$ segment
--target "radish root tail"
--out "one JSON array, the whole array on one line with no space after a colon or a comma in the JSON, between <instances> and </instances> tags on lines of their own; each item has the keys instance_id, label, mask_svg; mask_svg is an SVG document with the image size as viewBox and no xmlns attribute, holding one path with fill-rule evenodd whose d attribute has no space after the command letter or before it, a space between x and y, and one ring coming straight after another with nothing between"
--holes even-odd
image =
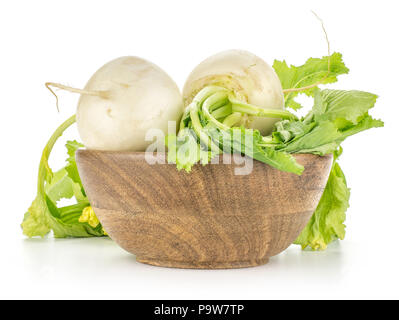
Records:
<instances>
[{"instance_id":1,"label":"radish root tail","mask_svg":"<svg viewBox=\"0 0 399 320\"><path fill-rule=\"evenodd\" d=\"M92 91L75 88L57 83L50 82L46 82L45 85L48 90L55 96L57 109L59 112L59 103L58 105L59 100L57 95L52 88L52 87L68 91L74 93L82 94L86 95L97 96L105 99L109 98L109 93L106 91Z\"/></svg>"},{"instance_id":2,"label":"radish root tail","mask_svg":"<svg viewBox=\"0 0 399 320\"><path fill-rule=\"evenodd\" d=\"M327 32L326 31L323 20L313 11L311 11L320 22L321 24L322 29L324 33L327 44L328 52L328 66L327 73L322 79L315 83L311 85L303 87L297 88L284 89L283 92L284 94L294 92L298 92L310 89L315 87L321 84L326 80L329 75L331 71L331 59L330 44Z\"/></svg>"}]
</instances>

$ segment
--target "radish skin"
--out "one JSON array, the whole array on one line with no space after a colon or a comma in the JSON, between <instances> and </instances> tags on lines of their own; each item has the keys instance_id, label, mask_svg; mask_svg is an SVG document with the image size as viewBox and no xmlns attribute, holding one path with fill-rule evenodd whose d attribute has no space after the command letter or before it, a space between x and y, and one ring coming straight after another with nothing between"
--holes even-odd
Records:
<instances>
[{"instance_id":1,"label":"radish skin","mask_svg":"<svg viewBox=\"0 0 399 320\"><path fill-rule=\"evenodd\" d=\"M90 79L83 90L78 104L76 116L79 134L86 147L90 149L117 151L143 151L153 142L145 140L146 131L153 129L158 129L167 134L168 128L168 121L179 121L183 111L183 102L181 94L176 84L164 71L154 64L141 58L128 56L116 59L104 65Z\"/></svg>"},{"instance_id":2,"label":"radish skin","mask_svg":"<svg viewBox=\"0 0 399 320\"><path fill-rule=\"evenodd\" d=\"M191 103L194 96L203 88L210 85L215 85L223 87L233 92L236 99L262 108L284 110L284 96L281 84L273 68L260 58L249 52L241 50L229 50L221 52L210 57L201 62L191 73L186 81L183 91L183 98L186 106ZM240 124L250 128L258 129L263 136L271 133L274 123L280 119L267 118L263 117L244 116Z\"/></svg>"}]
</instances>

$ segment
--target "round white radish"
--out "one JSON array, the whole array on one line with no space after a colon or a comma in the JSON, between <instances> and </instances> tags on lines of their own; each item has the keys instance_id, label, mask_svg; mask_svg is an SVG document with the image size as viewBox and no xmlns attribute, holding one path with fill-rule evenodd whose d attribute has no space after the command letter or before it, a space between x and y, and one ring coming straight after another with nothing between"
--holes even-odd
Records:
<instances>
[{"instance_id":1,"label":"round white radish","mask_svg":"<svg viewBox=\"0 0 399 320\"><path fill-rule=\"evenodd\" d=\"M90 79L83 90L93 94L82 94L78 104L76 116L79 134L86 147L90 149L118 151L144 151L152 141L145 141L145 136L149 129L161 129L166 135L168 128L168 121L179 121L183 111L183 101L179 89L173 80L161 69L152 63L141 58L128 56L116 59L104 65Z\"/></svg>"},{"instance_id":2,"label":"round white radish","mask_svg":"<svg viewBox=\"0 0 399 320\"><path fill-rule=\"evenodd\" d=\"M210 57L201 62L191 73L186 81L183 91L184 105L188 105L196 94L204 87L208 85L217 85L222 86L234 92L237 98L246 102L263 108L276 109L284 109L284 97L281 84L278 77L272 67L255 55L249 52L240 50L230 50L221 52ZM249 117L243 125L249 128L258 129L263 135L270 134L274 124L278 119L267 118Z\"/></svg>"}]
</instances>

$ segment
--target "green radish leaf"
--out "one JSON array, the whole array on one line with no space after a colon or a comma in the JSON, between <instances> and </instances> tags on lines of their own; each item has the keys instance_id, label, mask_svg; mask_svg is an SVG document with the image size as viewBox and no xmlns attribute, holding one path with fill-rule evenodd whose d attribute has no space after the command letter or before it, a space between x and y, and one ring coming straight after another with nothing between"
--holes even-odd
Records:
<instances>
[{"instance_id":1,"label":"green radish leaf","mask_svg":"<svg viewBox=\"0 0 399 320\"><path fill-rule=\"evenodd\" d=\"M345 236L345 226L344 222L346 218L346 212L349 206L350 189L347 186L346 179L343 172L335 159L333 165L326 187L319 203L311 219L294 243L301 245L303 249L309 247L314 250L322 250L326 249L328 244L337 239L343 240Z\"/></svg>"},{"instance_id":2,"label":"green radish leaf","mask_svg":"<svg viewBox=\"0 0 399 320\"><path fill-rule=\"evenodd\" d=\"M69 157L67 159L67 165L65 168L68 173L69 177L75 182L81 184L82 184L78 171L76 164L75 154L77 150L78 149L84 147L84 145L80 143L75 140L71 141L67 141L66 145L67 151Z\"/></svg>"},{"instance_id":3,"label":"green radish leaf","mask_svg":"<svg viewBox=\"0 0 399 320\"><path fill-rule=\"evenodd\" d=\"M223 151L225 152L245 154L247 156L270 165L275 168L282 171L291 172L300 175L304 169L302 165L298 164L293 156L285 152L278 151L270 147L264 146L263 138L258 130L247 129L243 127L234 127L227 131L223 130L210 130L209 133L213 140L218 142L220 146L223 145Z\"/></svg>"},{"instance_id":4,"label":"green radish leaf","mask_svg":"<svg viewBox=\"0 0 399 320\"><path fill-rule=\"evenodd\" d=\"M314 105L312 112L314 116L314 121L318 122L327 121L333 121L337 119L344 119L353 124L357 124L372 107L373 109L378 95L366 92L353 90L352 91L336 90L324 90L322 91L316 90Z\"/></svg>"},{"instance_id":5,"label":"green radish leaf","mask_svg":"<svg viewBox=\"0 0 399 320\"><path fill-rule=\"evenodd\" d=\"M281 82L283 90L307 87L319 82L323 84L333 83L337 81L337 77L343 74L347 74L350 70L344 65L341 53L333 53L330 57L328 56L321 58L310 58L303 65L299 66L290 65L289 67L285 61L274 60L273 67ZM308 96L313 96L317 87L313 87L299 92L290 92L285 94L285 103L286 107L296 110L300 109L302 106L294 100L300 93L304 94ZM330 71L328 71L329 59L330 58Z\"/></svg>"},{"instance_id":6,"label":"green radish leaf","mask_svg":"<svg viewBox=\"0 0 399 320\"><path fill-rule=\"evenodd\" d=\"M102 236L105 234L100 223L94 227L85 222L80 222L79 219L85 209L90 206L85 194L77 169L75 159L75 153L77 149L83 145L75 141L67 141L68 158L66 167L54 173L48 166L47 160L55 143L62 134L75 120L74 116L63 123L55 132L50 139L43 152L42 159L39 166L38 191L36 198L32 203L24 217L22 224L23 233L29 237L41 236L42 238L52 230L56 238L71 237L83 237ZM74 205L63 207L57 207L57 202L64 198L68 199L74 197L78 201Z\"/></svg>"}]
</instances>

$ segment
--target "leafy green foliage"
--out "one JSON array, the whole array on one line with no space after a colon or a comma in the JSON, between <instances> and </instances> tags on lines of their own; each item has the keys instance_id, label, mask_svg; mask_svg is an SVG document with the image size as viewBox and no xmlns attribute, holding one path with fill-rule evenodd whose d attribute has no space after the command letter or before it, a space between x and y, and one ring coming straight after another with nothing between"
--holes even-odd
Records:
<instances>
[{"instance_id":1,"label":"leafy green foliage","mask_svg":"<svg viewBox=\"0 0 399 320\"><path fill-rule=\"evenodd\" d=\"M326 187L318 205L310 221L294 243L301 245L303 249L309 247L314 250L322 250L326 249L329 243L337 239L344 239L345 235L345 227L344 222L346 218L346 211L349 206L350 191L347 186L346 180L344 174L336 161L337 155L335 158L328 180Z\"/></svg>"},{"instance_id":2,"label":"leafy green foliage","mask_svg":"<svg viewBox=\"0 0 399 320\"><path fill-rule=\"evenodd\" d=\"M275 61L273 66L277 73L284 89L309 87L299 92L287 90L285 96L286 106L296 110L301 106L293 100L300 93L314 97L314 106L306 116L301 119L289 116L275 124L275 129L269 137L262 137L258 131L239 127L228 127L212 118L212 113L202 111L201 102L186 109L183 123L184 129L179 132L180 142L176 143L176 137L170 137L168 143L171 160L175 159L178 169L185 168L188 172L193 165L199 162L206 165L212 156L218 153L208 151L210 141L218 147L219 152L232 153L240 153L270 165L280 170L301 174L304 168L297 163L291 153L308 153L320 155L334 154L334 163L326 187L319 204L309 223L295 242L304 248L309 247L315 250L325 249L330 242L336 239L343 239L345 235L345 222L346 211L349 205L349 192L344 175L336 160L342 151L340 145L347 137L368 129L383 126L383 122L372 118L369 114L370 109L374 107L377 96L371 93L359 91L329 90L320 90L317 85L336 82L338 75L349 73L342 60L342 54L334 53L330 58L330 71L328 57L308 59L303 66L288 66L285 61ZM245 104L234 110L248 116L254 113L257 107ZM191 117L193 109L198 113L197 129Z\"/></svg>"},{"instance_id":3,"label":"leafy green foliage","mask_svg":"<svg viewBox=\"0 0 399 320\"><path fill-rule=\"evenodd\" d=\"M355 124L363 117L368 110L374 106L377 98L377 96L371 93L354 90L350 91L338 90L316 90L314 106L312 112L314 116L314 121L318 122L325 121L333 121L337 119L344 119Z\"/></svg>"},{"instance_id":4,"label":"leafy green foliage","mask_svg":"<svg viewBox=\"0 0 399 320\"><path fill-rule=\"evenodd\" d=\"M167 136L165 142L168 148L168 162L176 164L178 170L184 169L186 172L190 172L193 165L197 163L200 163L204 165L208 164L212 156L212 152L203 149L199 143L197 142L197 138L192 129L185 128L180 131L178 136L172 135Z\"/></svg>"},{"instance_id":5,"label":"leafy green foliage","mask_svg":"<svg viewBox=\"0 0 399 320\"><path fill-rule=\"evenodd\" d=\"M276 130L272 136L281 144L275 148L291 153L310 153L322 155L334 152L343 140L349 136L367 129L383 126L383 122L370 117L368 113L370 109L374 106L377 96L370 93L358 91L328 90L316 90L314 107L302 120L291 122L285 120L276 124Z\"/></svg>"},{"instance_id":6,"label":"leafy green foliage","mask_svg":"<svg viewBox=\"0 0 399 320\"><path fill-rule=\"evenodd\" d=\"M76 150L85 146L75 140L73 141L67 141L66 146L68 155L67 162L65 169L68 173L68 176L75 182L79 184L82 184L78 171L76 164L75 157Z\"/></svg>"},{"instance_id":7,"label":"leafy green foliage","mask_svg":"<svg viewBox=\"0 0 399 320\"><path fill-rule=\"evenodd\" d=\"M337 140L341 137L341 135L334 124L330 122L323 122L316 125L313 122L313 128L309 131L299 136L294 137L294 139L283 144L277 148L285 151L291 153L311 153L321 155L323 155L334 152L338 146Z\"/></svg>"},{"instance_id":8,"label":"leafy green foliage","mask_svg":"<svg viewBox=\"0 0 399 320\"><path fill-rule=\"evenodd\" d=\"M205 130L207 136L211 141L219 146L217 151L208 150L199 143L197 138L195 132L186 128L179 132L179 136L168 136L166 143L168 147L168 163L176 163L178 170L184 169L189 173L193 165L200 163L204 165L208 164L212 158L222 152L244 154L247 156L268 164L280 170L294 173L300 175L305 168L296 162L293 156L285 152L278 151L273 148L265 146L263 139L258 130L246 129L242 127L237 127L226 130L215 128Z\"/></svg>"},{"instance_id":9,"label":"leafy green foliage","mask_svg":"<svg viewBox=\"0 0 399 320\"><path fill-rule=\"evenodd\" d=\"M313 109L302 119L294 122L286 120L277 123L273 138L279 144L275 148L291 153L311 153L321 155L335 153L335 158L328 182L319 204L310 221L295 243L300 244L302 248L309 247L315 250L325 249L330 242L336 239L343 239L345 235L345 227L344 223L349 202L349 190L347 186L345 177L337 162L338 155L342 152L340 144L349 136L374 127L382 127L384 122L372 118L368 112L375 104L377 96L373 94L359 91L325 90L321 91L317 89L315 93L315 100Z\"/></svg>"},{"instance_id":10,"label":"leafy green foliage","mask_svg":"<svg viewBox=\"0 0 399 320\"><path fill-rule=\"evenodd\" d=\"M188 173L196 163L208 164L213 157L223 153L237 153L242 154L268 164L280 170L290 172L297 174L301 174L304 168L299 164L295 160L291 155L283 151L277 150L267 145L258 130L247 129L243 127L230 127L218 121L213 115L217 113L217 109L222 107L231 103L240 105L240 112L235 112L234 108L230 108L230 114L225 117L229 117L234 111L237 116L244 113L251 114L259 114L259 108L248 104L242 104L238 103L234 100L226 100L226 94L220 95L218 90L226 91L225 89L216 87L205 87L196 96L191 104L186 108L181 125L181 129L176 136L168 136L166 140L166 144L168 148L168 162L176 163L178 170L185 169ZM283 111L276 114L275 110L260 109L265 116L284 117L291 119L296 119L296 117L287 111ZM219 95L223 100L218 102Z\"/></svg>"},{"instance_id":11,"label":"leafy green foliage","mask_svg":"<svg viewBox=\"0 0 399 320\"><path fill-rule=\"evenodd\" d=\"M348 73L349 69L345 65L342 60L342 55L339 53L333 53L330 57L326 56L322 58L311 58L306 61L306 63L300 66L288 66L286 62L275 60L273 64L273 67L277 74L281 82L283 89L291 89L307 87L319 82L323 84L333 83L337 81L337 76ZM285 103L286 107L296 110L300 109L302 106L294 100L297 95L301 93L305 94L308 96L313 96L317 87L313 87L299 92L290 92L285 95ZM328 66L330 58L330 72Z\"/></svg>"},{"instance_id":12,"label":"leafy green foliage","mask_svg":"<svg viewBox=\"0 0 399 320\"><path fill-rule=\"evenodd\" d=\"M103 236L104 234L101 224L94 227L86 223L79 222L79 219L84 209L90 206L85 194L77 169L75 159L75 153L77 149L83 145L75 141L68 141L66 145L69 157L67 160L67 166L52 174L52 171L42 169L47 167L47 156L43 157L39 169L38 194L25 215L22 224L23 233L29 237L44 236L52 230L55 237L59 238L68 237L80 237ZM77 204L63 207L57 207L57 202L62 199L70 199L75 198Z\"/></svg>"},{"instance_id":13,"label":"leafy green foliage","mask_svg":"<svg viewBox=\"0 0 399 320\"><path fill-rule=\"evenodd\" d=\"M50 221L51 214L49 210L46 202L46 198L39 194L32 203L28 210L25 214L21 226L23 230L23 234L29 237L39 236L43 237L51 231Z\"/></svg>"},{"instance_id":14,"label":"leafy green foliage","mask_svg":"<svg viewBox=\"0 0 399 320\"><path fill-rule=\"evenodd\" d=\"M349 191L344 174L337 161L342 151L340 144L348 137L371 128L382 127L385 123L371 117L369 112L376 102L377 95L361 91L319 90L318 85L336 82L339 75L345 74L349 71L343 63L341 54L335 53L328 57L310 58L301 66L288 66L286 62L276 60L273 66L280 79L283 89L306 88L300 91L286 91L285 96L286 107L296 110L302 106L294 100L301 93L314 97L314 106L306 116L301 119L287 111L266 110L229 98L219 102L218 96L226 98L226 89L214 86L202 89L183 113L179 134L167 136L165 143L168 148L168 162L176 164L177 169L189 172L195 164L208 165L212 158L223 153L242 154L272 166L280 170L300 175L304 169L291 154L298 153L308 153L320 155L334 154L334 162L322 197L310 221L295 242L305 248L309 247L314 250L325 249L331 241L344 238L346 211L349 206ZM23 232L28 236L44 236L52 230L56 237L78 237L103 236L105 233L90 207L76 167L75 151L83 145L75 141L68 141L66 145L68 154L66 167L53 173L47 162L52 146L65 129L75 120L72 116L53 134L44 150L39 170L38 193L27 213L22 224ZM270 136L262 137L259 131L232 125L231 122L255 115L260 116L281 118ZM75 198L76 204L64 207L57 207L58 201L64 198ZM223 117L219 116L223 107Z\"/></svg>"},{"instance_id":15,"label":"leafy green foliage","mask_svg":"<svg viewBox=\"0 0 399 320\"><path fill-rule=\"evenodd\" d=\"M247 156L270 165L280 170L294 173L300 175L304 169L302 165L298 164L293 156L285 152L281 152L274 149L274 148L265 146L264 143L263 138L258 130L247 129L243 127L235 127L225 131L226 130L215 129L210 132L210 136L222 146L224 152L244 154Z\"/></svg>"}]
</instances>

